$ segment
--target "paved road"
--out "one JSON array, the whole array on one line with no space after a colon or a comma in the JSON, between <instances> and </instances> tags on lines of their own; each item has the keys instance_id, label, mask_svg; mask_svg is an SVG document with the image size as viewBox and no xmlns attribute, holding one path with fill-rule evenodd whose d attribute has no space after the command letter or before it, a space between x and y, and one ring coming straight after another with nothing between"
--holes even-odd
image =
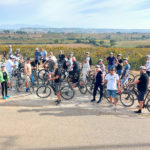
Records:
<instances>
[{"instance_id":1,"label":"paved road","mask_svg":"<svg viewBox=\"0 0 150 150\"><path fill-rule=\"evenodd\" d=\"M43 100L38 98L34 95L12 93L13 97L5 102L1 101L0 102L0 150L68 150L150 150L150 114L146 111L141 115L136 115L133 113L134 107L129 109L124 108L118 103L118 111L116 112L104 101L100 105L88 103L91 98L88 94L84 96L79 94L74 100L70 101L65 101L59 106L55 106L53 102L54 96L50 98Z\"/></svg>"}]
</instances>

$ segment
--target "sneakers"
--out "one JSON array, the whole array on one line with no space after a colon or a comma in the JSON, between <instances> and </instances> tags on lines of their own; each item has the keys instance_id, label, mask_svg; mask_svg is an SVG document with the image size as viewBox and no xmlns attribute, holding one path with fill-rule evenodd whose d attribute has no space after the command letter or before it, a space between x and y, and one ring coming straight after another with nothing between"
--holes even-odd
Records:
<instances>
[{"instance_id":1,"label":"sneakers","mask_svg":"<svg viewBox=\"0 0 150 150\"><path fill-rule=\"evenodd\" d=\"M29 90L29 86L28 89L27 87L25 91L28 92Z\"/></svg>"},{"instance_id":2,"label":"sneakers","mask_svg":"<svg viewBox=\"0 0 150 150\"><path fill-rule=\"evenodd\" d=\"M7 97L3 96L3 99L6 100L6 98Z\"/></svg>"},{"instance_id":3,"label":"sneakers","mask_svg":"<svg viewBox=\"0 0 150 150\"><path fill-rule=\"evenodd\" d=\"M140 110L136 111L134 111L134 113L141 114L143 112Z\"/></svg>"},{"instance_id":4,"label":"sneakers","mask_svg":"<svg viewBox=\"0 0 150 150\"><path fill-rule=\"evenodd\" d=\"M8 95L5 97L10 98L10 96Z\"/></svg>"},{"instance_id":5,"label":"sneakers","mask_svg":"<svg viewBox=\"0 0 150 150\"><path fill-rule=\"evenodd\" d=\"M91 102L95 102L95 99L92 99Z\"/></svg>"},{"instance_id":6,"label":"sneakers","mask_svg":"<svg viewBox=\"0 0 150 150\"><path fill-rule=\"evenodd\" d=\"M59 100L55 101L57 106L58 105L61 103L61 100L57 101Z\"/></svg>"},{"instance_id":7,"label":"sneakers","mask_svg":"<svg viewBox=\"0 0 150 150\"><path fill-rule=\"evenodd\" d=\"M101 102L101 98L98 102L97 100L97 104L99 104Z\"/></svg>"}]
</instances>

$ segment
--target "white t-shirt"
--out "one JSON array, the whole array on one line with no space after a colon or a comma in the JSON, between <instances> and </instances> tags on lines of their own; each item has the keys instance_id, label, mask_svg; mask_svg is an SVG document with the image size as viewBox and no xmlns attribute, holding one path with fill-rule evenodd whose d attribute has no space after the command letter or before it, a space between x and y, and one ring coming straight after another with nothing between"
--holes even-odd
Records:
<instances>
[{"instance_id":1,"label":"white t-shirt","mask_svg":"<svg viewBox=\"0 0 150 150\"><path fill-rule=\"evenodd\" d=\"M57 59L53 54L52 59L55 63L57 63Z\"/></svg>"},{"instance_id":2,"label":"white t-shirt","mask_svg":"<svg viewBox=\"0 0 150 150\"><path fill-rule=\"evenodd\" d=\"M14 64L10 59L6 62L6 68L7 72L12 72Z\"/></svg>"},{"instance_id":3,"label":"white t-shirt","mask_svg":"<svg viewBox=\"0 0 150 150\"><path fill-rule=\"evenodd\" d=\"M89 63L84 63L83 66L82 73L86 73L90 70L90 66Z\"/></svg>"},{"instance_id":4,"label":"white t-shirt","mask_svg":"<svg viewBox=\"0 0 150 150\"><path fill-rule=\"evenodd\" d=\"M146 70L149 71L150 71L150 60L147 60L146 63Z\"/></svg>"},{"instance_id":5,"label":"white t-shirt","mask_svg":"<svg viewBox=\"0 0 150 150\"><path fill-rule=\"evenodd\" d=\"M107 90L117 90L117 81L119 80L119 76L117 74L111 75L110 73L106 75L105 80L107 80Z\"/></svg>"}]
</instances>

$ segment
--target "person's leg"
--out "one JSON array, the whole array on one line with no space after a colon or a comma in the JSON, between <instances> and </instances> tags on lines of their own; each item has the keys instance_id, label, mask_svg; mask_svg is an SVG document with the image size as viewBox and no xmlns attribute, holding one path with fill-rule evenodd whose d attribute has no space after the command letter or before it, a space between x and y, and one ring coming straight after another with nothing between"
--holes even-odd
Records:
<instances>
[{"instance_id":1,"label":"person's leg","mask_svg":"<svg viewBox=\"0 0 150 150\"><path fill-rule=\"evenodd\" d=\"M114 99L114 104L116 107L117 103L117 91L116 90L112 90L112 96Z\"/></svg>"},{"instance_id":2,"label":"person's leg","mask_svg":"<svg viewBox=\"0 0 150 150\"><path fill-rule=\"evenodd\" d=\"M7 82L5 82L5 95L7 98L8 94L7 90L8 86L7 88Z\"/></svg>"},{"instance_id":3,"label":"person's leg","mask_svg":"<svg viewBox=\"0 0 150 150\"><path fill-rule=\"evenodd\" d=\"M4 82L1 83L2 91L2 95L4 98Z\"/></svg>"},{"instance_id":4,"label":"person's leg","mask_svg":"<svg viewBox=\"0 0 150 150\"><path fill-rule=\"evenodd\" d=\"M103 86L102 85L98 86L100 87L100 97L98 102L96 103L100 103L102 99L103 95Z\"/></svg>"},{"instance_id":5,"label":"person's leg","mask_svg":"<svg viewBox=\"0 0 150 150\"><path fill-rule=\"evenodd\" d=\"M111 90L107 90L107 94L110 100L111 105L112 103L112 94Z\"/></svg>"},{"instance_id":6,"label":"person's leg","mask_svg":"<svg viewBox=\"0 0 150 150\"><path fill-rule=\"evenodd\" d=\"M92 98L91 102L94 102L96 99L95 100L98 88L98 85L96 84L94 84L93 96L93 100Z\"/></svg>"},{"instance_id":7,"label":"person's leg","mask_svg":"<svg viewBox=\"0 0 150 150\"><path fill-rule=\"evenodd\" d=\"M61 96L60 92L55 93L57 94L57 97L58 101L61 101Z\"/></svg>"}]
</instances>

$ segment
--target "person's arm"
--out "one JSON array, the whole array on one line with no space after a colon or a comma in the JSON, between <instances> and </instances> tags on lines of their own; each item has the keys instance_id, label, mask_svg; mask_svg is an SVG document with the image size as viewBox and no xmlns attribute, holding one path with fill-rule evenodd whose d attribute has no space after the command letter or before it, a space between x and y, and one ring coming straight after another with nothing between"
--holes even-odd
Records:
<instances>
[{"instance_id":1,"label":"person's arm","mask_svg":"<svg viewBox=\"0 0 150 150\"><path fill-rule=\"evenodd\" d=\"M121 81L117 80L117 84L118 92L120 89L120 82Z\"/></svg>"},{"instance_id":2,"label":"person's arm","mask_svg":"<svg viewBox=\"0 0 150 150\"><path fill-rule=\"evenodd\" d=\"M104 85L105 79L104 78L104 74L101 74L102 80L102 85Z\"/></svg>"},{"instance_id":3,"label":"person's arm","mask_svg":"<svg viewBox=\"0 0 150 150\"><path fill-rule=\"evenodd\" d=\"M133 82L128 84L130 85L139 84L140 82L140 80L136 80Z\"/></svg>"},{"instance_id":4,"label":"person's arm","mask_svg":"<svg viewBox=\"0 0 150 150\"><path fill-rule=\"evenodd\" d=\"M48 80L55 80L59 78L59 75L55 76L57 77L53 77Z\"/></svg>"}]
</instances>

